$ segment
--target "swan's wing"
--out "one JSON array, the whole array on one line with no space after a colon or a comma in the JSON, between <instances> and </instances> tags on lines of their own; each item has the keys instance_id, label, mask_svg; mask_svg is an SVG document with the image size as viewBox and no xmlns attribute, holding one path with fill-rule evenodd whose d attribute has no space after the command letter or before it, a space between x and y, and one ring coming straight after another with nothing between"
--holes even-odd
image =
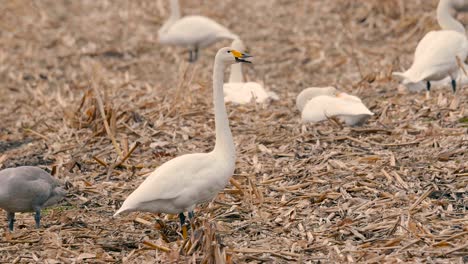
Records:
<instances>
[{"instance_id":1,"label":"swan's wing","mask_svg":"<svg viewBox=\"0 0 468 264\"><path fill-rule=\"evenodd\" d=\"M220 38L226 38L233 39L237 38L237 35L233 34L226 28L213 20L206 17L200 16L187 16L180 19L173 23L167 31L165 35L162 39L176 44L185 44L189 45L194 43L198 43L208 41L213 41Z\"/></svg>"},{"instance_id":2,"label":"swan's wing","mask_svg":"<svg viewBox=\"0 0 468 264\"><path fill-rule=\"evenodd\" d=\"M337 94L336 97L347 100L353 101L358 103L362 103L362 100L356 96L351 95L343 92L341 92Z\"/></svg>"},{"instance_id":3,"label":"swan's wing","mask_svg":"<svg viewBox=\"0 0 468 264\"><path fill-rule=\"evenodd\" d=\"M261 84L254 82L249 82L245 83L225 83L223 87L224 93L225 102L231 102L239 104L246 104L252 101L255 98L256 103L262 103L266 101L270 98L274 100L278 97L275 93L269 94L269 92L265 90Z\"/></svg>"},{"instance_id":4,"label":"swan's wing","mask_svg":"<svg viewBox=\"0 0 468 264\"><path fill-rule=\"evenodd\" d=\"M196 182L201 174L203 174L205 169L213 167L213 160L208 158L208 154L196 153L198 154L188 154L173 159L163 164L152 173L148 177L125 201L120 210L123 211L128 208L135 207L140 204L157 200L168 200L177 198L193 186Z\"/></svg>"},{"instance_id":5,"label":"swan's wing","mask_svg":"<svg viewBox=\"0 0 468 264\"><path fill-rule=\"evenodd\" d=\"M374 115L362 102L358 102L354 99L335 97L329 96L323 95L325 96L318 96L313 98L307 102L302 112L302 118L303 122L317 122L325 120L329 117L337 116L342 115Z\"/></svg>"},{"instance_id":6,"label":"swan's wing","mask_svg":"<svg viewBox=\"0 0 468 264\"><path fill-rule=\"evenodd\" d=\"M457 57L462 61L464 61L468 54L468 42L466 36L455 31L447 30L443 30L439 31L432 31L426 34L423 39L419 43L415 52L414 62L410 69L404 75L413 82L417 82L438 73L446 73L446 75L458 67Z\"/></svg>"},{"instance_id":7,"label":"swan's wing","mask_svg":"<svg viewBox=\"0 0 468 264\"><path fill-rule=\"evenodd\" d=\"M250 102L252 98L252 94L247 90L243 89L244 83L225 83L223 87L224 93L224 98L225 102L231 102L237 104L246 104Z\"/></svg>"},{"instance_id":8,"label":"swan's wing","mask_svg":"<svg viewBox=\"0 0 468 264\"><path fill-rule=\"evenodd\" d=\"M311 99L317 96L324 95L328 95L333 96L336 92L336 88L334 87L309 87L300 92L296 98L296 106L298 110L302 112L302 110L307 102Z\"/></svg>"}]
</instances>

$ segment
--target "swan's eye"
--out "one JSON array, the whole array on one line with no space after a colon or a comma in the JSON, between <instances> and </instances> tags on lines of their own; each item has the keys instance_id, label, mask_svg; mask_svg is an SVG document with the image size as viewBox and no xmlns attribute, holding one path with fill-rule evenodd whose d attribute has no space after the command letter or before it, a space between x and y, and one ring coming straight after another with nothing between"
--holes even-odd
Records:
<instances>
[{"instance_id":1,"label":"swan's eye","mask_svg":"<svg viewBox=\"0 0 468 264\"><path fill-rule=\"evenodd\" d=\"M231 53L230 49L229 51L228 49L227 53Z\"/></svg>"}]
</instances>

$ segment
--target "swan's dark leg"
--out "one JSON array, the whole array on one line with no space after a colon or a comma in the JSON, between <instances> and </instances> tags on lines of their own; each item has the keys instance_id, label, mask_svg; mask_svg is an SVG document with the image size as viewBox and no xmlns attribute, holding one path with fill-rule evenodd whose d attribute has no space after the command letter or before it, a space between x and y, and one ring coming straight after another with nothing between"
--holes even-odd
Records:
<instances>
[{"instance_id":1,"label":"swan's dark leg","mask_svg":"<svg viewBox=\"0 0 468 264\"><path fill-rule=\"evenodd\" d=\"M35 213L35 217L34 217L36 225L36 228L40 228L41 213L40 209L37 209Z\"/></svg>"},{"instance_id":2,"label":"swan's dark leg","mask_svg":"<svg viewBox=\"0 0 468 264\"><path fill-rule=\"evenodd\" d=\"M179 213L180 224L181 226L182 227L185 223L186 218L183 212L181 213Z\"/></svg>"},{"instance_id":3,"label":"swan's dark leg","mask_svg":"<svg viewBox=\"0 0 468 264\"><path fill-rule=\"evenodd\" d=\"M192 62L193 62L193 54L192 50L189 50L189 60L187 61Z\"/></svg>"},{"instance_id":4,"label":"swan's dark leg","mask_svg":"<svg viewBox=\"0 0 468 264\"><path fill-rule=\"evenodd\" d=\"M15 213L13 212L7 212L7 217L9 229L11 231L13 231L14 227L15 217Z\"/></svg>"},{"instance_id":5,"label":"swan's dark leg","mask_svg":"<svg viewBox=\"0 0 468 264\"><path fill-rule=\"evenodd\" d=\"M190 220L192 220L194 217L194 212L192 211L191 210L188 214Z\"/></svg>"},{"instance_id":6,"label":"swan's dark leg","mask_svg":"<svg viewBox=\"0 0 468 264\"><path fill-rule=\"evenodd\" d=\"M199 50L198 47L195 47L194 54L194 58L193 62L197 61L198 59L198 54Z\"/></svg>"},{"instance_id":7,"label":"swan's dark leg","mask_svg":"<svg viewBox=\"0 0 468 264\"><path fill-rule=\"evenodd\" d=\"M456 80L452 79L451 83L452 87L453 93L456 93Z\"/></svg>"},{"instance_id":8,"label":"swan's dark leg","mask_svg":"<svg viewBox=\"0 0 468 264\"><path fill-rule=\"evenodd\" d=\"M180 214L179 212L179 217L181 226L182 234L183 238L186 239L187 237L187 226L185 224L185 220L186 220L185 216L183 212L181 212Z\"/></svg>"},{"instance_id":9,"label":"swan's dark leg","mask_svg":"<svg viewBox=\"0 0 468 264\"><path fill-rule=\"evenodd\" d=\"M428 80L427 83L426 90L427 88L426 95L426 99L430 99L430 94L431 84Z\"/></svg>"}]
</instances>

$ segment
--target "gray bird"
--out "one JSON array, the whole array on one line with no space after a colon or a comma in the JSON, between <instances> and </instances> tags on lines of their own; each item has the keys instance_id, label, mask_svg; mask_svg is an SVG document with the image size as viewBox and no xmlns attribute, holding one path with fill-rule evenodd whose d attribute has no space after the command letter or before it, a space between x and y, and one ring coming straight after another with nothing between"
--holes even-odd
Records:
<instances>
[{"instance_id":1,"label":"gray bird","mask_svg":"<svg viewBox=\"0 0 468 264\"><path fill-rule=\"evenodd\" d=\"M13 230L16 212L35 212L36 229L40 227L41 209L60 202L66 194L65 190L59 186L59 182L55 179L47 172L37 167L27 166L22 166L15 168L8 168L0 171L0 208L4 209L7 213L7 217L10 231Z\"/></svg>"}]
</instances>

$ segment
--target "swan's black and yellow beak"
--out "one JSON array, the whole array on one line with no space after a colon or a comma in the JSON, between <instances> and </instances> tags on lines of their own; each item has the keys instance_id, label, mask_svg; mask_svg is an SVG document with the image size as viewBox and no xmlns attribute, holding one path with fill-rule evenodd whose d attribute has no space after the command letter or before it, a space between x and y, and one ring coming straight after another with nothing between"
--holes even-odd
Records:
<instances>
[{"instance_id":1,"label":"swan's black and yellow beak","mask_svg":"<svg viewBox=\"0 0 468 264\"><path fill-rule=\"evenodd\" d=\"M235 58L236 62L253 63L250 61L245 59L251 58L254 57L250 55L245 53L242 53L236 50L232 50L231 52Z\"/></svg>"}]
</instances>

